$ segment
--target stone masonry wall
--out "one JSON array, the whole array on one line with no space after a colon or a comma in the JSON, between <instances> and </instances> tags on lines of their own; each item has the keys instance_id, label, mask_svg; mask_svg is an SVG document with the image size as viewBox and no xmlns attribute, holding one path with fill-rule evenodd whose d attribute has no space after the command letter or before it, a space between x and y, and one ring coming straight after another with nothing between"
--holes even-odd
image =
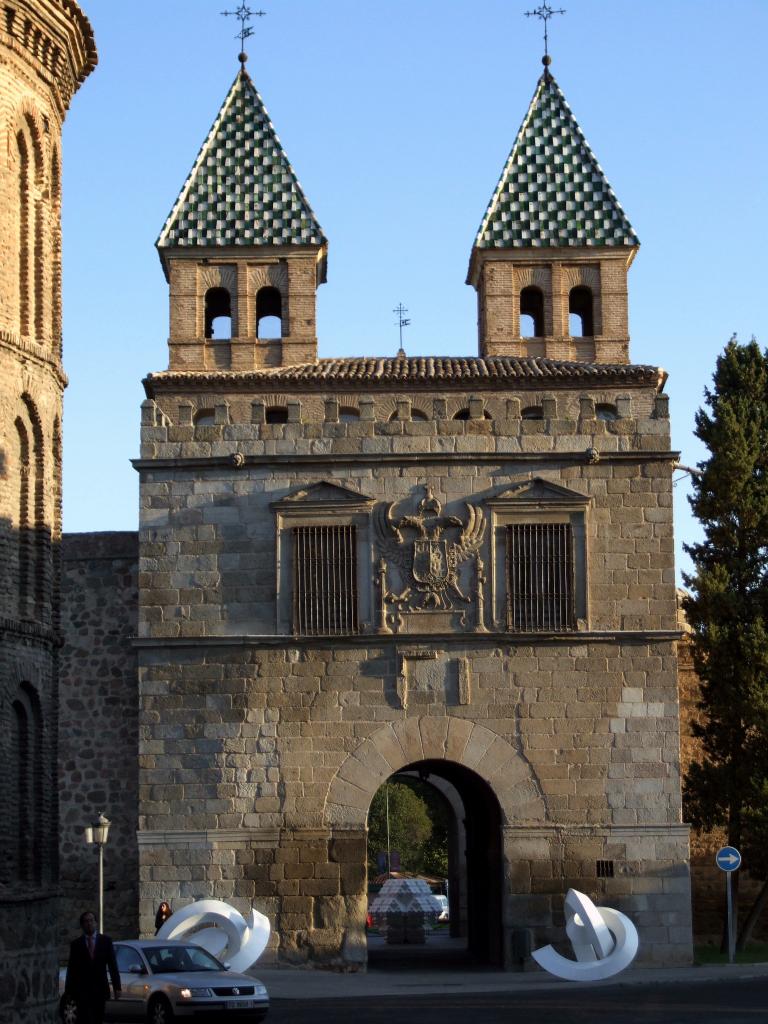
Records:
<instances>
[{"instance_id":1,"label":"stone masonry wall","mask_svg":"<svg viewBox=\"0 0 768 1024\"><path fill-rule=\"evenodd\" d=\"M137 616L138 540L136 533L73 533L63 537L62 632L65 640L60 657L59 764L60 791L60 861L61 895L58 938L62 948L76 933L79 914L97 903L97 856L83 841L83 828L104 811L112 822L105 854L105 930L116 939L137 935L138 870L136 836L138 813L138 688L136 654L132 646Z\"/></svg>"},{"instance_id":2,"label":"stone masonry wall","mask_svg":"<svg viewBox=\"0 0 768 1024\"><path fill-rule=\"evenodd\" d=\"M275 953L290 960L350 967L364 963L364 837L368 805L379 785L396 770L423 760L458 764L483 778L502 808L503 928L507 952L513 928L532 927L538 941L557 937L564 891L572 881L633 915L639 924L645 961L686 962L691 956L687 828L681 824L671 477L666 398L649 387L443 391L432 389L241 393L223 376L199 391L170 375L152 381L153 397L143 408L140 548L140 796L141 930L148 932L158 899L184 902L204 894L224 896L246 911L251 899L273 918ZM487 528L475 559L459 567L458 581L468 600L465 618L437 626L427 613L381 615L380 538L373 521L394 501L396 517L414 514L428 487L448 515L465 523L469 504L485 509ZM583 520L583 562L574 583L585 592L577 629L538 637L508 632L504 614L504 514L514 506L515 488L538 479L538 515L564 501L575 524ZM338 521L351 502L359 531L361 636L330 639L292 636L284 605L290 547L279 538L303 502L317 503L320 494L326 522ZM346 836L361 856L347 863L331 851ZM389 555L381 585L395 591L396 568ZM286 425L264 422L274 406L286 408ZM614 876L598 880L596 861L611 860ZM596 417L596 405L612 404L616 417L609 422ZM540 406L540 420L520 417L532 404Z\"/></svg>"},{"instance_id":3,"label":"stone masonry wall","mask_svg":"<svg viewBox=\"0 0 768 1024\"><path fill-rule=\"evenodd\" d=\"M640 925L645 960L677 962L689 956L687 831L679 825L675 662L672 644L558 643L524 646L438 638L445 688L437 691L414 673L406 708L396 693L400 659L414 645L407 642L300 644L279 651L255 641L225 648L174 646L174 658L153 649L142 650L141 931L150 933L156 904L164 897L177 905L204 894L227 899L246 912L251 902L270 916L281 957L340 965L362 961L365 896L364 853L349 863L332 853L341 837L363 844L365 819L372 795L390 774L409 763L433 757L454 759L487 780L503 806L505 830L505 928L534 927L537 942L555 939L562 897L569 884L608 898ZM456 661L468 661L472 698L462 705L451 683ZM615 878L597 880L595 864L601 858L615 861Z\"/></svg>"}]
</instances>

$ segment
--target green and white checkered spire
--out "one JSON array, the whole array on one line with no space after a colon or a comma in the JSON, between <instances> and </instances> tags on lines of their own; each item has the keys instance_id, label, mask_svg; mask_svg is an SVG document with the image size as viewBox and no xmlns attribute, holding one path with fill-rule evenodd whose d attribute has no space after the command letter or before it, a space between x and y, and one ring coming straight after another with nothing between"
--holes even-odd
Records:
<instances>
[{"instance_id":1,"label":"green and white checkered spire","mask_svg":"<svg viewBox=\"0 0 768 1024\"><path fill-rule=\"evenodd\" d=\"M547 70L542 76L475 239L475 248L638 246L639 241L584 136L558 85Z\"/></svg>"},{"instance_id":2,"label":"green and white checkered spire","mask_svg":"<svg viewBox=\"0 0 768 1024\"><path fill-rule=\"evenodd\" d=\"M238 74L219 112L157 241L158 248L197 246L323 245L326 240L285 153L260 96L244 68Z\"/></svg>"}]
</instances>

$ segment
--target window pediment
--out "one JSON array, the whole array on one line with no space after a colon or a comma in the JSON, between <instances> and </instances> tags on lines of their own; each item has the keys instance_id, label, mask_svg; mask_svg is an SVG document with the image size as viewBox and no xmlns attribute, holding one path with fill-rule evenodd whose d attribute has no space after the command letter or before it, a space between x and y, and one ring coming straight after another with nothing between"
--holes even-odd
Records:
<instances>
[{"instance_id":1,"label":"window pediment","mask_svg":"<svg viewBox=\"0 0 768 1024\"><path fill-rule=\"evenodd\" d=\"M485 502L488 507L503 510L528 509L546 507L550 508L555 507L563 510L575 508L582 510L593 501L591 497L541 477L535 477L505 489Z\"/></svg>"},{"instance_id":2,"label":"window pediment","mask_svg":"<svg viewBox=\"0 0 768 1024\"><path fill-rule=\"evenodd\" d=\"M275 511L283 514L292 513L301 515L346 512L369 512L374 502L373 499L350 488L330 481L320 481L314 484L300 488L272 503L270 507Z\"/></svg>"}]
</instances>

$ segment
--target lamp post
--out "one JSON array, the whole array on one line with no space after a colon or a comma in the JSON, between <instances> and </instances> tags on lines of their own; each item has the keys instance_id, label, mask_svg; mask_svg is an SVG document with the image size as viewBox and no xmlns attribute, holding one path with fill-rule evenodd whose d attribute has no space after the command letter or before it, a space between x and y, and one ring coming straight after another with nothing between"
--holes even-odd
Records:
<instances>
[{"instance_id":1,"label":"lamp post","mask_svg":"<svg viewBox=\"0 0 768 1024\"><path fill-rule=\"evenodd\" d=\"M99 932L103 934L103 851L107 841L111 821L101 812L97 820L91 825L84 829L85 842L90 845L95 844L98 850L99 856L98 883L99 903Z\"/></svg>"}]
</instances>

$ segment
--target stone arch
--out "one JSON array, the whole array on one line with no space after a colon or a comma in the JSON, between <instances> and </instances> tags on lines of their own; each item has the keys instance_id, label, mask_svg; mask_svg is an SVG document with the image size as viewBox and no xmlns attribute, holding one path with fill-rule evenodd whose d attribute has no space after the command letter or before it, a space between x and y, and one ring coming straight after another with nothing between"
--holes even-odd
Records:
<instances>
[{"instance_id":1,"label":"stone arch","mask_svg":"<svg viewBox=\"0 0 768 1024\"><path fill-rule=\"evenodd\" d=\"M18 263L19 333L23 336L35 335L37 341L41 340L45 329L44 316L45 301L44 290L44 277L45 249L44 228L45 216L44 203L46 178L44 138L37 109L28 100L24 100L17 109L13 123L13 144L10 148L13 158L14 172L16 179L17 207Z\"/></svg>"},{"instance_id":2,"label":"stone arch","mask_svg":"<svg viewBox=\"0 0 768 1024\"><path fill-rule=\"evenodd\" d=\"M375 793L388 777L407 765L426 760L451 761L470 769L487 783L499 802L504 824L540 823L547 819L546 809L540 784L531 766L522 754L500 735L477 723L453 716L440 717L424 716L388 723L360 743L346 758L331 781L324 806L324 823L328 826L365 828L368 809Z\"/></svg>"},{"instance_id":3,"label":"stone arch","mask_svg":"<svg viewBox=\"0 0 768 1024\"><path fill-rule=\"evenodd\" d=\"M11 123L13 127L13 135L17 136L19 132L24 132L31 144L31 153L33 176L35 185L42 187L45 182L45 134L41 125L41 117L39 112L32 101L25 97L21 101L16 110Z\"/></svg>"}]
</instances>

